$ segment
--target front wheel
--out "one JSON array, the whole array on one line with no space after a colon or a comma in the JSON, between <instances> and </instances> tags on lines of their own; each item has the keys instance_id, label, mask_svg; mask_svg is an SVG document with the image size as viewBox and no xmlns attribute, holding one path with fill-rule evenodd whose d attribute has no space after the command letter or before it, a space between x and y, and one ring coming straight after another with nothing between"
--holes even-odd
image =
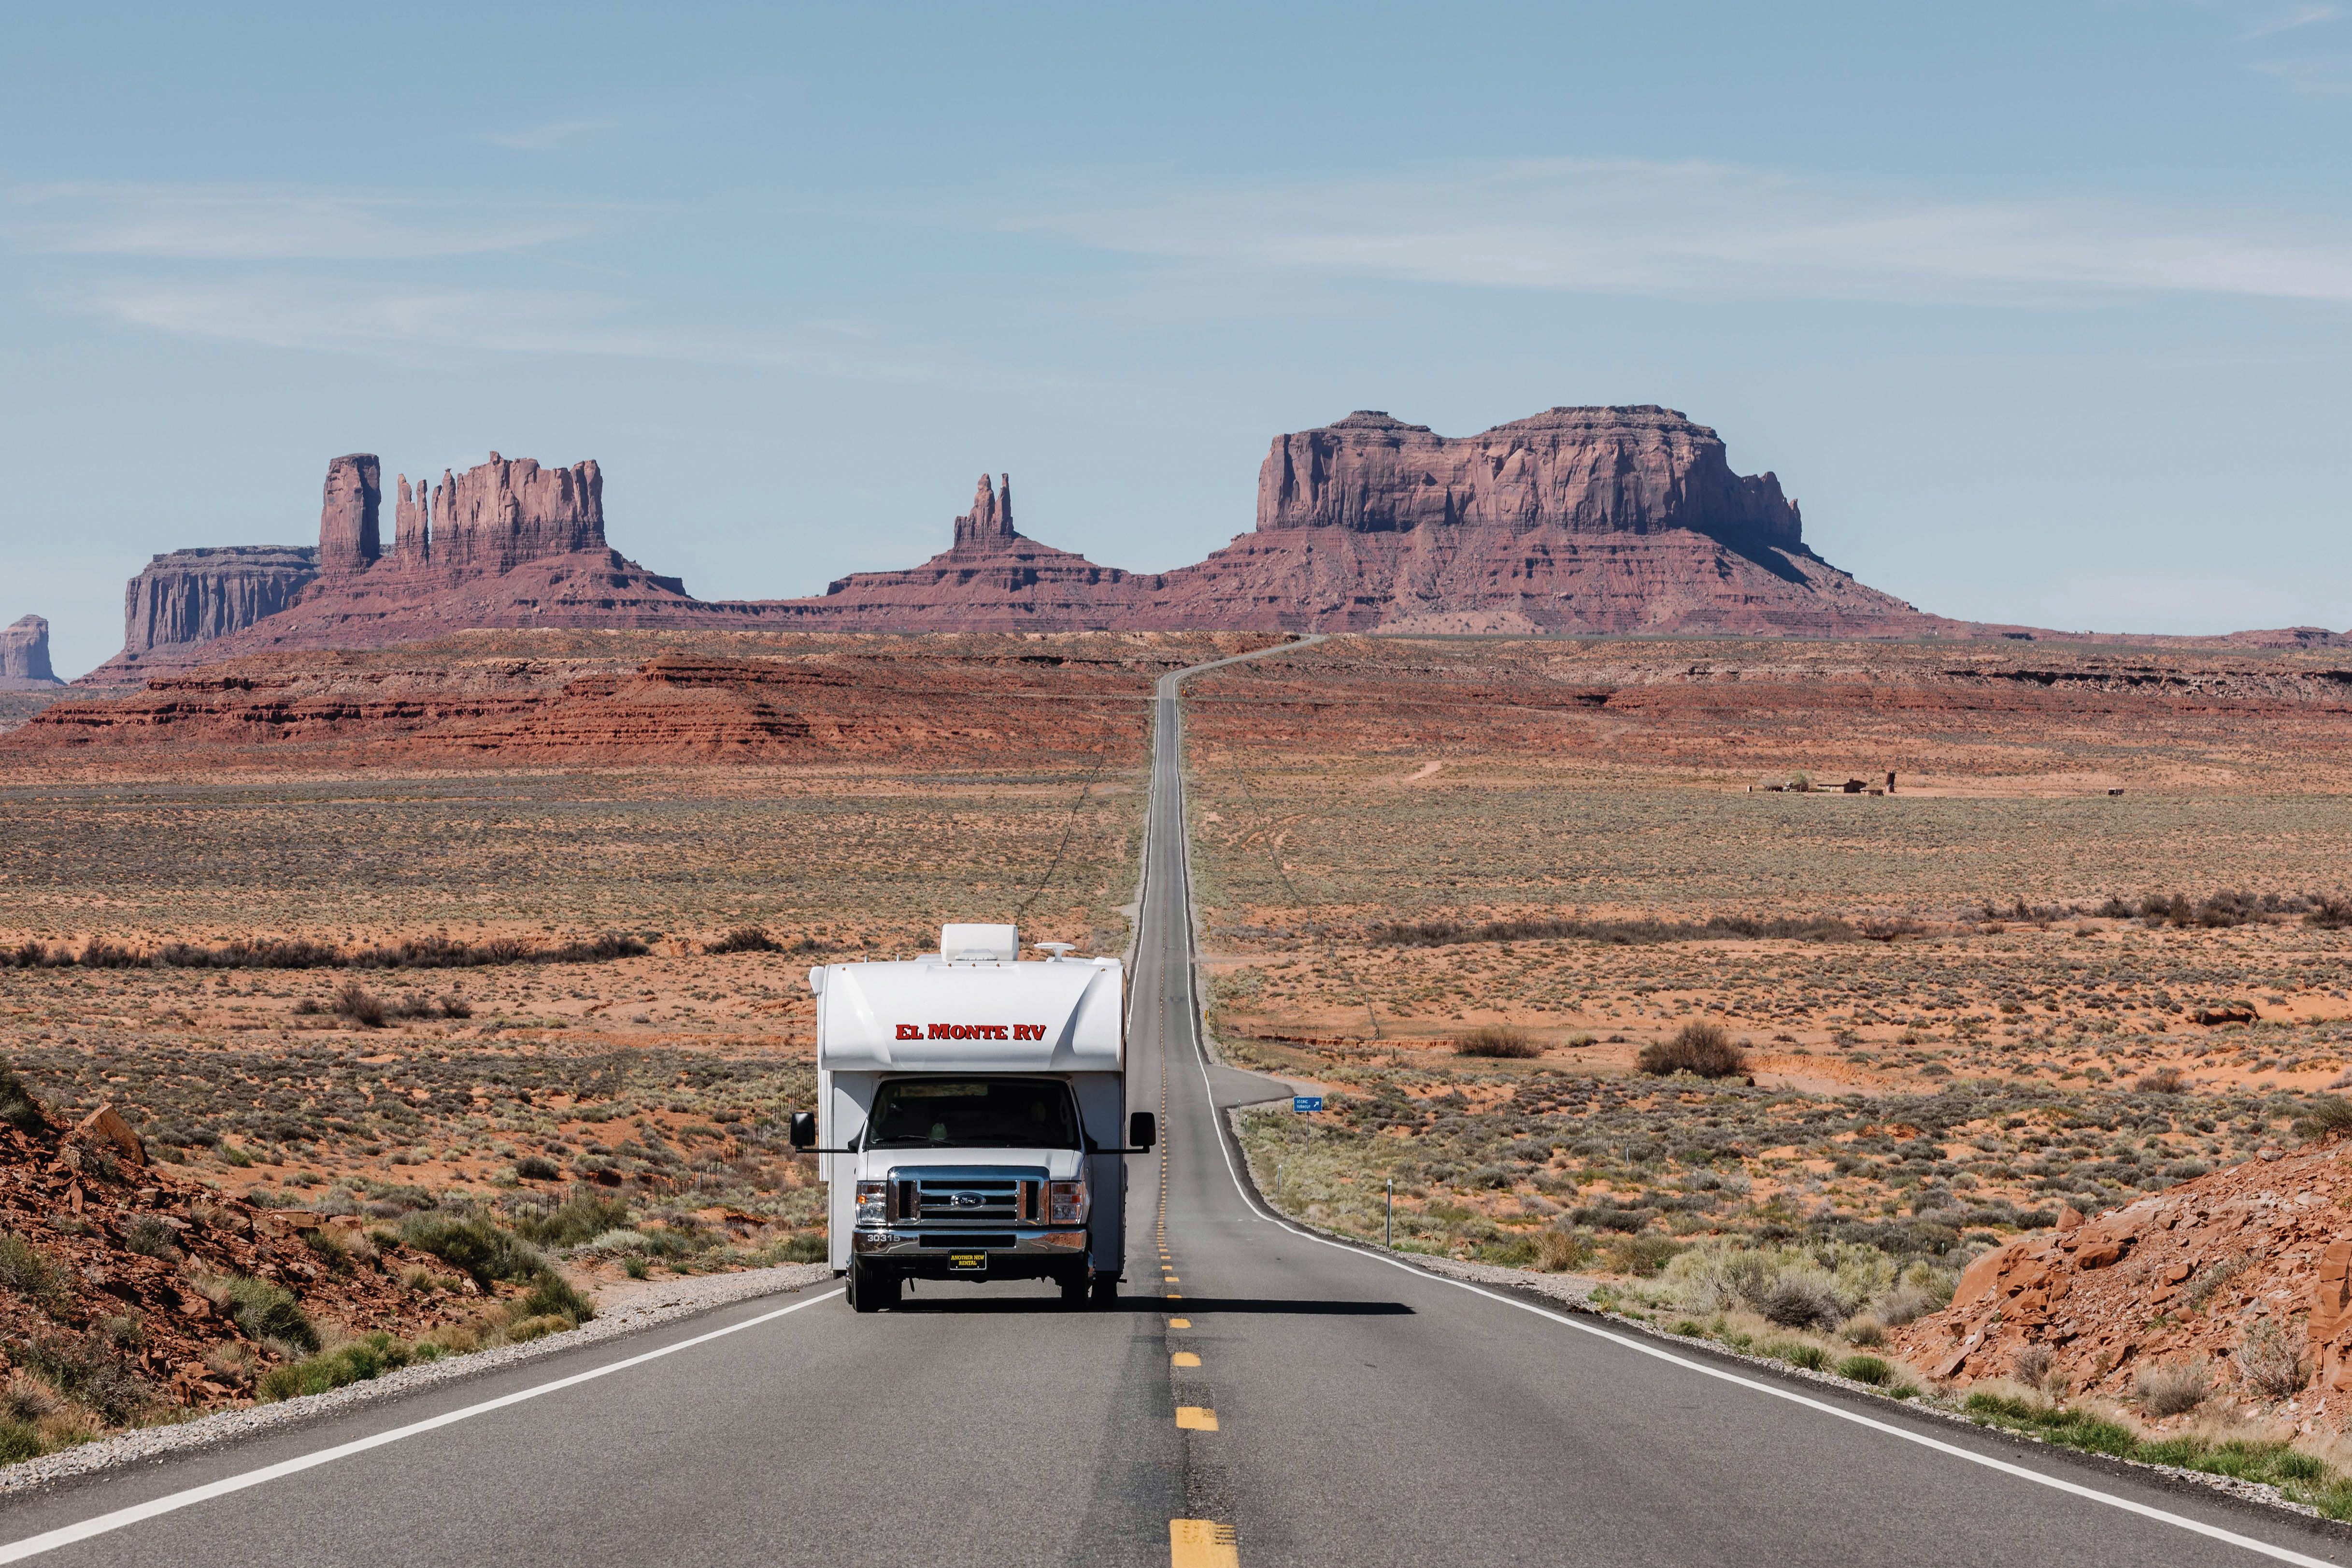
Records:
<instances>
[{"instance_id":1,"label":"front wheel","mask_svg":"<svg viewBox=\"0 0 2352 1568\"><path fill-rule=\"evenodd\" d=\"M849 1271L848 1299L853 1310L858 1312L870 1312L897 1305L899 1299L899 1279L896 1272L882 1265L854 1261Z\"/></svg>"}]
</instances>

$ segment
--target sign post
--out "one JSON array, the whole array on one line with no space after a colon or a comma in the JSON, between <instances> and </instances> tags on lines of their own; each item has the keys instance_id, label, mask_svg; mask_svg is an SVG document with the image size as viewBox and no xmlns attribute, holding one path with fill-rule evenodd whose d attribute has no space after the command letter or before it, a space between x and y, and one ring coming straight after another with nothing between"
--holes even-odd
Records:
<instances>
[{"instance_id":1,"label":"sign post","mask_svg":"<svg viewBox=\"0 0 2352 1568\"><path fill-rule=\"evenodd\" d=\"M1322 1111L1324 1105L1323 1096L1297 1095L1293 1099L1293 1109L1295 1113L1310 1113Z\"/></svg>"}]
</instances>

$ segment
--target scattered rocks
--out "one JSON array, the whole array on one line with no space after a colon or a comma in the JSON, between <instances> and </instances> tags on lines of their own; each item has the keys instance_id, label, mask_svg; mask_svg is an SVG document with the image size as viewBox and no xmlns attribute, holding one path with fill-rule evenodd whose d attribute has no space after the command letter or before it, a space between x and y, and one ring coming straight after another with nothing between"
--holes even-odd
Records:
<instances>
[{"instance_id":1,"label":"scattered rocks","mask_svg":"<svg viewBox=\"0 0 2352 1568\"><path fill-rule=\"evenodd\" d=\"M1902 1354L1937 1381L1961 1384L2010 1374L2021 1351L2046 1345L2057 1374L2076 1394L2126 1394L2137 1368L2178 1359L2204 1358L2223 1373L2224 1388L2259 1398L2275 1397L2250 1386L2240 1366L2245 1341L2257 1324L2281 1320L2308 1348L2304 1379L2315 1379L2318 1400L2300 1414L2315 1416L2334 1405L2352 1410L2352 1240L2339 1239L2352 1199L2352 1142L2332 1140L2294 1151L2265 1147L2257 1159L2193 1180L2086 1222L2068 1209L2053 1232L2022 1237L1975 1259L1964 1272L1948 1307L1902 1330L1895 1344Z\"/></svg>"}]
</instances>

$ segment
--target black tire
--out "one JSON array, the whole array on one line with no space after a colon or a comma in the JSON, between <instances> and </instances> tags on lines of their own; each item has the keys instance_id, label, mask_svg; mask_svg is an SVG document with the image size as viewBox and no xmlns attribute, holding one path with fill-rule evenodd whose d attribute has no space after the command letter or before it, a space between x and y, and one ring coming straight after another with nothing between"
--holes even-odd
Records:
<instances>
[{"instance_id":1,"label":"black tire","mask_svg":"<svg viewBox=\"0 0 2352 1568\"><path fill-rule=\"evenodd\" d=\"M854 1261L849 1271L848 1300L855 1311L871 1312L898 1304L900 1293L898 1276L886 1266Z\"/></svg>"},{"instance_id":2,"label":"black tire","mask_svg":"<svg viewBox=\"0 0 2352 1568\"><path fill-rule=\"evenodd\" d=\"M1074 1270L1063 1274L1059 1280L1060 1291L1063 1301L1070 1303L1082 1303L1087 1300L1089 1289L1088 1278L1085 1270Z\"/></svg>"},{"instance_id":3,"label":"black tire","mask_svg":"<svg viewBox=\"0 0 2352 1568\"><path fill-rule=\"evenodd\" d=\"M1118 1281L1114 1276L1103 1275L1096 1278L1091 1284L1091 1300L1096 1307L1108 1307L1116 1303L1118 1298Z\"/></svg>"}]
</instances>

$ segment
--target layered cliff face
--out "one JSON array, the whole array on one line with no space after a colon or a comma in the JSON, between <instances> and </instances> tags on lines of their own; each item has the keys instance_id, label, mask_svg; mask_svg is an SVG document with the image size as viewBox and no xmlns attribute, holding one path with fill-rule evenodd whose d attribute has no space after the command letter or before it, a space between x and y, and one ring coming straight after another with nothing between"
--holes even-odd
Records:
<instances>
[{"instance_id":1,"label":"layered cliff face","mask_svg":"<svg viewBox=\"0 0 2352 1568\"><path fill-rule=\"evenodd\" d=\"M1930 636L1981 631L1922 614L1829 566L1802 543L1800 512L1773 475L1738 476L1715 432L1668 408L1562 407L1456 438L1372 411L1274 439L1260 471L1256 529L1195 565L1159 574L1129 573L1030 539L1015 530L1009 477L981 477L971 510L953 521L950 547L916 568L845 576L816 598L701 602L606 545L600 468L592 460L557 468L500 456L429 488L397 475L392 548L381 548L379 462L368 454L336 458L326 480L315 580L270 609L219 590L179 605L153 567L135 584L131 646L139 669L194 662L194 636L168 642L135 611L142 590L158 604L148 621L235 639L201 658L287 647L375 647L471 628L551 626L843 629L862 631L1321 630ZM120 678L130 668L120 658L88 679Z\"/></svg>"},{"instance_id":2,"label":"layered cliff face","mask_svg":"<svg viewBox=\"0 0 2352 1568\"><path fill-rule=\"evenodd\" d=\"M1466 437L1444 437L1377 411L1360 411L1327 427L1276 437L1260 472L1256 518L1259 531L1334 527L1361 532L1399 532L1434 528L1494 528L1518 534L1547 529L1572 534L1647 534L1683 529L1761 548L1802 551L1799 510L1783 497L1775 475L1743 477L1732 472L1717 433L1673 410L1644 405L1632 407L1559 407Z\"/></svg>"},{"instance_id":3,"label":"layered cliff face","mask_svg":"<svg viewBox=\"0 0 2352 1568\"><path fill-rule=\"evenodd\" d=\"M48 644L49 625L44 617L29 614L0 631L0 690L22 690L44 689L59 685L51 665Z\"/></svg>"},{"instance_id":4,"label":"layered cliff face","mask_svg":"<svg viewBox=\"0 0 2352 1568\"><path fill-rule=\"evenodd\" d=\"M160 664L172 666L194 647L232 634L288 608L319 574L319 550L299 546L240 546L189 549L157 555L126 587L124 651L105 668L121 668L112 679Z\"/></svg>"}]
</instances>

